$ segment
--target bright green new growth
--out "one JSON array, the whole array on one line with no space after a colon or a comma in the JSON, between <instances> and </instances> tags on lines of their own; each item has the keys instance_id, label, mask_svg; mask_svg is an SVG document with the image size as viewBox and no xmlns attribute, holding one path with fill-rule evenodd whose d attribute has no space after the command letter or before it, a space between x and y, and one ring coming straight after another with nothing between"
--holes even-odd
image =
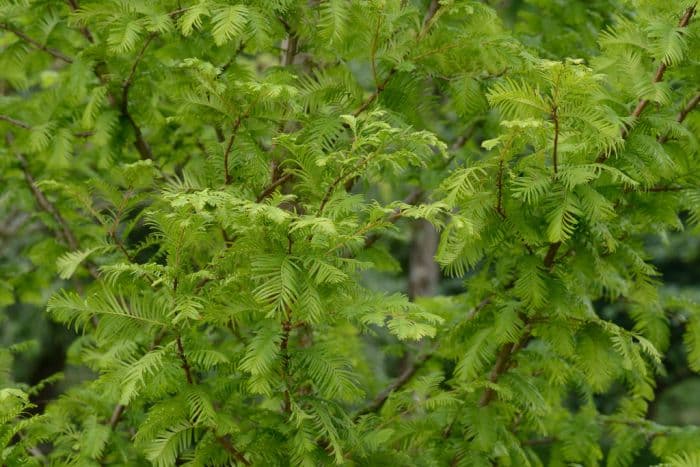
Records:
<instances>
[{"instance_id":1,"label":"bright green new growth","mask_svg":"<svg viewBox=\"0 0 700 467\"><path fill-rule=\"evenodd\" d=\"M31 244L26 264L11 265L0 285L0 303L47 300L50 318L78 331L67 360L92 374L37 411L31 399L57 375L34 388L11 380L12 356L28 348L22 344L0 352L0 459L4 465L393 465L630 465L646 447L667 466L691 466L700 463L700 430L662 426L645 419L669 343L668 316L684 318L689 367L700 372L700 306L683 297L664 297L644 239L700 224L700 175L697 116L700 39L694 1L569 2L581 32L572 43L552 41L571 32L558 1L532 1L515 28L505 27L494 8L479 1L253 0L237 3L221 0L4 1L0 1L0 124L6 143L2 148L3 213L14 205L35 215L47 229L26 233ZM411 224L403 219L426 219L442 231L436 258L445 273L465 281L461 294L417 299L375 291L362 273L398 268L384 238L404 238ZM379 335L387 353L407 348L410 359L396 380L384 376L366 336ZM601 302L616 303L632 324L624 328L599 312ZM600 394L614 397L614 410L604 413L595 403Z\"/></svg>"}]
</instances>

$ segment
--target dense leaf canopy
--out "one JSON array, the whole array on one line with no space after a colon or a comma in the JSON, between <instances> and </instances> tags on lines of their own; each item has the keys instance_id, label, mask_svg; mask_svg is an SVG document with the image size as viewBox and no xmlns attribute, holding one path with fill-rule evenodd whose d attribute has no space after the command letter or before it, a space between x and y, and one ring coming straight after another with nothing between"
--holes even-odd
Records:
<instances>
[{"instance_id":1,"label":"dense leaf canopy","mask_svg":"<svg viewBox=\"0 0 700 467\"><path fill-rule=\"evenodd\" d=\"M40 306L50 319L75 332L65 357L73 376L50 372L37 384L22 383L13 371L13 360L35 350L31 340L0 350L0 460L3 465L435 465L633 465L642 454L670 466L700 466L700 429L660 425L647 418L672 343L671 322L681 322L688 368L700 373L700 307L688 294L665 294L649 240L683 230L696 233L700 217L699 129L700 28L694 0L661 1L283 0L1 0L0 5L0 215L7 217L0 233L0 314L10 330L12 308L21 303ZM380 286L373 280L405 265L394 249L428 221L441 233L434 257L454 289L431 297ZM61 392L46 400L39 395L65 377ZM401 361L387 369L384 355Z\"/></svg>"}]
</instances>

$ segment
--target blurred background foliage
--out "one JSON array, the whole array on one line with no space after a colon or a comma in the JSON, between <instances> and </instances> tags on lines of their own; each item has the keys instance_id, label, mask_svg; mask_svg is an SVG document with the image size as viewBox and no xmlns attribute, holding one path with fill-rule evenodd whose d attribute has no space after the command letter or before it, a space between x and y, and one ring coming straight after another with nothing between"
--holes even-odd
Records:
<instances>
[{"instance_id":1,"label":"blurred background foliage","mask_svg":"<svg viewBox=\"0 0 700 467\"><path fill-rule=\"evenodd\" d=\"M44 311L45 304L52 293L65 285L56 277L54 265L63 248L44 229L53 222L46 213L37 212L30 194L5 185L0 175L0 317L0 350L0 364L14 352L14 374L0 374L0 387L7 377L33 385L52 375L61 374L62 380L51 381L35 399L39 407L75 381L89 376L87 370L71 366L67 350L75 334L60 325L51 322ZM588 61L596 55L598 34L614 21L614 15L625 15L627 2L620 0L493 0L485 2L492 6L520 40L543 56L554 59L575 58ZM379 290L405 292L412 296L449 295L462 291L462 280L442 277L432 258L437 236L430 226L417 222L409 229L396 229L396 236L379 240L398 262L387 261L384 270L367 272L365 279L366 284ZM682 317L669 313L671 327L670 346L664 362L667 372L658 379L657 397L648 414L653 420L670 425L700 424L700 379L689 371L682 345ZM671 299L688 296L700 299L700 238L696 232L686 230L647 239L664 283L663 293ZM401 372L404 344L395 343L395 352L374 355L377 371L383 372L386 381ZM464 152L478 153L484 133L497 122L487 114L473 125L473 133L464 146ZM599 312L624 325L627 318L612 305L600 305ZM446 126L435 129L445 141L455 141L464 128ZM378 197L399 198L402 194L382 193L385 187L375 186ZM638 460L644 465L655 462L650 453ZM391 340L388 334L380 334L369 339ZM602 410L614 403L603 399L599 401ZM0 163L0 172L12 170L9 165ZM418 108L414 118L423 118ZM20 348L12 345L29 341Z\"/></svg>"}]
</instances>

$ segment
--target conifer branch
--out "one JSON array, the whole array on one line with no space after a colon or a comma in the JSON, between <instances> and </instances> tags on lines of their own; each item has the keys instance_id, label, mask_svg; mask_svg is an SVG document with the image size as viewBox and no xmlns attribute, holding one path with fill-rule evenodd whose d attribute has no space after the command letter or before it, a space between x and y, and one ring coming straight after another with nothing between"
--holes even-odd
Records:
<instances>
[{"instance_id":1,"label":"conifer branch","mask_svg":"<svg viewBox=\"0 0 700 467\"><path fill-rule=\"evenodd\" d=\"M30 130L35 127L30 124L21 120L16 119L12 117L6 115L0 114L0 121L4 121L16 127L21 128L26 130ZM93 131L83 131L79 132L72 133L76 137L80 137L85 138L93 135Z\"/></svg>"},{"instance_id":2,"label":"conifer branch","mask_svg":"<svg viewBox=\"0 0 700 467\"><path fill-rule=\"evenodd\" d=\"M0 120L3 121L7 122L17 127L29 130L33 127L27 123L13 118L6 115L0 114Z\"/></svg>"},{"instance_id":3,"label":"conifer branch","mask_svg":"<svg viewBox=\"0 0 700 467\"><path fill-rule=\"evenodd\" d=\"M216 436L217 441L221 444L224 449L230 454L239 462L245 465L251 465L250 461L245 458L242 453L235 448L231 442L227 437L220 436Z\"/></svg>"},{"instance_id":4,"label":"conifer branch","mask_svg":"<svg viewBox=\"0 0 700 467\"><path fill-rule=\"evenodd\" d=\"M282 376L285 387L283 393L283 405L282 409L285 414L289 415L291 411L290 380L290 361L289 348L288 350L290 336L293 326L291 318L291 312L288 307L285 310L286 317L282 324L282 339L280 343L280 353L282 357Z\"/></svg>"},{"instance_id":5,"label":"conifer branch","mask_svg":"<svg viewBox=\"0 0 700 467\"><path fill-rule=\"evenodd\" d=\"M418 203L425 194L425 192L420 188L414 188L402 202L405 204L414 205ZM378 233L374 233L365 238L363 249L369 249L380 237ZM396 223L403 215L401 208L397 208L387 217L387 222L392 223Z\"/></svg>"},{"instance_id":6,"label":"conifer branch","mask_svg":"<svg viewBox=\"0 0 700 467\"><path fill-rule=\"evenodd\" d=\"M94 43L94 38L92 34L86 26L80 28L81 34L87 39L90 44ZM67 0L67 2L70 8L73 12L75 12L79 9L79 5L77 1L75 0Z\"/></svg>"},{"instance_id":7,"label":"conifer branch","mask_svg":"<svg viewBox=\"0 0 700 467\"><path fill-rule=\"evenodd\" d=\"M504 165L504 161L502 157L499 161L499 165L497 175L497 200L496 211L503 219L507 218L503 206L503 185Z\"/></svg>"},{"instance_id":8,"label":"conifer branch","mask_svg":"<svg viewBox=\"0 0 700 467\"><path fill-rule=\"evenodd\" d=\"M60 51L54 48L49 47L32 38L20 30L6 23L0 23L0 28L12 33L37 49L45 52L57 59L69 64L73 63L73 59Z\"/></svg>"},{"instance_id":9,"label":"conifer branch","mask_svg":"<svg viewBox=\"0 0 700 467\"><path fill-rule=\"evenodd\" d=\"M283 184L292 178L292 173L286 173L275 180L259 194L256 198L256 202L259 203L268 197L274 192L276 188Z\"/></svg>"},{"instance_id":10,"label":"conifer branch","mask_svg":"<svg viewBox=\"0 0 700 467\"><path fill-rule=\"evenodd\" d=\"M562 242L555 242L551 243L548 249L543 262L544 266L547 270L551 270L552 267L555 261L556 255L562 244Z\"/></svg>"},{"instance_id":11,"label":"conifer branch","mask_svg":"<svg viewBox=\"0 0 700 467\"><path fill-rule=\"evenodd\" d=\"M286 66L292 65L295 57L297 53L298 43L298 37L291 27L289 23L282 17L278 17L278 19L282 24L287 34L286 40L285 38L283 48L284 51L281 58L281 65Z\"/></svg>"},{"instance_id":12,"label":"conifer branch","mask_svg":"<svg viewBox=\"0 0 700 467\"><path fill-rule=\"evenodd\" d=\"M140 155L143 160L149 159L153 159L153 155L150 146L145 139L141 129L136 123L128 108L129 100L129 93L137 68L150 44L157 34L152 32L147 38L132 64L129 74L122 85L121 107L120 108L122 114L131 125L135 134L135 146Z\"/></svg>"},{"instance_id":13,"label":"conifer branch","mask_svg":"<svg viewBox=\"0 0 700 467\"><path fill-rule=\"evenodd\" d=\"M677 123L682 123L688 115L691 112L695 109L700 102L700 93L699 91L679 113L676 119Z\"/></svg>"},{"instance_id":14,"label":"conifer branch","mask_svg":"<svg viewBox=\"0 0 700 467\"><path fill-rule=\"evenodd\" d=\"M500 377L510 366L511 361L514 355L530 341L531 333L526 318L522 321L526 322L526 328L519 340L515 343L508 343L503 345L499 353L495 364L489 376L489 381L495 385ZM495 395L495 390L491 387L487 387L478 403L479 407L485 407L492 401Z\"/></svg>"},{"instance_id":15,"label":"conifer branch","mask_svg":"<svg viewBox=\"0 0 700 467\"><path fill-rule=\"evenodd\" d=\"M119 422L125 411L126 407L124 404L117 403L114 408L108 424L111 430L114 430L116 426ZM157 334L148 349L149 352L156 348L160 343L167 333L169 329L164 328Z\"/></svg>"},{"instance_id":16,"label":"conifer branch","mask_svg":"<svg viewBox=\"0 0 700 467\"><path fill-rule=\"evenodd\" d=\"M553 266L556 255L561 245L561 241L550 244L544 260L544 266L549 270ZM679 28L683 28L687 26L695 12L696 5L691 5L685 12L679 23ZM666 62L662 61L653 77L652 82L657 83L661 81L667 68ZM637 119L648 104L648 100L642 99L630 115L633 119ZM556 172L556 161L555 163L556 154L558 127L557 121L555 119L555 139L553 157L553 162L555 165L555 174ZM601 153L596 159L595 163L603 163L609 158L609 154L605 153ZM621 131L622 138L625 139L629 136L630 127L624 126ZM680 113L679 117L684 118L687 114ZM555 114L555 110L553 110L553 118ZM693 106L697 105L696 101Z\"/></svg>"},{"instance_id":17,"label":"conifer branch","mask_svg":"<svg viewBox=\"0 0 700 467\"><path fill-rule=\"evenodd\" d=\"M354 420L357 420L364 415L371 413L376 413L380 411L392 393L404 387L432 356L433 351L421 354L409 365L405 368L403 372L373 399L371 403L356 413Z\"/></svg>"},{"instance_id":18,"label":"conifer branch","mask_svg":"<svg viewBox=\"0 0 700 467\"><path fill-rule=\"evenodd\" d=\"M550 245L545 257L544 264L547 269L551 269L561 242L555 242ZM679 23L679 28L683 28L687 26L695 12L695 5L691 5L685 12ZM642 98L630 116L636 120L640 116L644 109L648 104L648 100ZM661 81L667 68L666 62L662 61L657 70L652 80L653 84ZM558 136L558 125L555 119L555 139L553 157L554 169L556 174L556 151ZM604 163L609 157L608 153L602 152L596 159L595 163ZM624 125L621 131L622 138L625 139L629 136L630 127ZM553 110L553 117L555 112Z\"/></svg>"},{"instance_id":19,"label":"conifer branch","mask_svg":"<svg viewBox=\"0 0 700 467\"><path fill-rule=\"evenodd\" d=\"M393 381L373 399L371 403L357 412L353 419L357 420L362 416L371 413L375 413L379 412L386 402L391 394L399 390L412 380L413 377L425 364L429 360L437 353L437 346L434 346L432 349L420 355ZM492 296L488 296L468 312L465 318L466 321L472 320L477 314L480 311L492 302Z\"/></svg>"},{"instance_id":20,"label":"conifer branch","mask_svg":"<svg viewBox=\"0 0 700 467\"><path fill-rule=\"evenodd\" d=\"M232 180L229 171L229 160L230 154L238 132L243 121L247 119L250 115L252 111L253 106L255 105L255 101L249 105L247 110L242 114L237 117L234 123L231 134L224 152L224 173L225 185L231 184Z\"/></svg>"},{"instance_id":21,"label":"conifer branch","mask_svg":"<svg viewBox=\"0 0 700 467\"><path fill-rule=\"evenodd\" d=\"M126 406L122 404L117 404L113 410L113 411L108 424L111 430L114 430L116 426L120 420L126 408Z\"/></svg>"},{"instance_id":22,"label":"conifer branch","mask_svg":"<svg viewBox=\"0 0 700 467\"><path fill-rule=\"evenodd\" d=\"M500 377L508 368L513 355L516 353L528 343L531 337L531 333L530 326L532 321L527 319L527 317L521 314L521 318L525 325L525 330L523 334L516 343L508 343L503 345L497 357L496 362L489 376L490 383L496 383ZM557 253L562 243L560 242L551 243L543 263L545 268L549 271L552 267ZM479 407L484 407L490 403L495 395L495 391L491 387L487 387L484 392L479 402ZM511 282L506 288L507 289L513 286L515 282Z\"/></svg>"},{"instance_id":23,"label":"conifer branch","mask_svg":"<svg viewBox=\"0 0 700 467\"><path fill-rule=\"evenodd\" d=\"M49 214L57 224L59 228L59 233L66 243L71 251L79 250L78 241L66 221L56 207L51 203L43 192L38 186L32 174L30 173L27 161L21 154L17 156L26 182L30 189L40 209Z\"/></svg>"},{"instance_id":24,"label":"conifer branch","mask_svg":"<svg viewBox=\"0 0 700 467\"><path fill-rule=\"evenodd\" d=\"M695 12L696 5L695 4L687 8L679 23L678 27L683 28L687 27ZM657 83L662 81L668 66L665 61L662 60L655 73L652 79L652 83ZM634 121L639 118L649 102L647 99L641 99L630 115ZM620 132L623 139L626 139L629 134L631 127L625 124ZM597 163L603 163L608 159L609 155L603 152L596 160Z\"/></svg>"},{"instance_id":25,"label":"conifer branch","mask_svg":"<svg viewBox=\"0 0 700 467\"><path fill-rule=\"evenodd\" d=\"M357 117L376 101L379 96L384 90L391 79L398 71L397 66L393 66L389 71L384 79L379 83L374 66L374 54L376 50L372 54L372 68L374 76L375 89L360 105L352 114L353 116ZM424 18L422 27L415 41L419 43L428 31L440 7L440 4L438 0L432 0Z\"/></svg>"},{"instance_id":26,"label":"conifer branch","mask_svg":"<svg viewBox=\"0 0 700 467\"><path fill-rule=\"evenodd\" d=\"M687 8L679 23L678 28L686 28L695 12L695 4ZM668 66L665 61L662 60L656 71L652 80L652 83L657 83L662 81ZM633 111L631 115L635 119L640 117L643 111L649 102L647 99L641 99ZM630 128L624 127L622 131L623 139L629 131Z\"/></svg>"},{"instance_id":27,"label":"conifer branch","mask_svg":"<svg viewBox=\"0 0 700 467\"><path fill-rule=\"evenodd\" d=\"M700 91L693 96L687 104L681 109L676 118L676 122L680 124L684 121L689 114L695 109L700 102ZM663 144L667 142L670 136L670 132L668 132L664 135L659 137L658 140L659 143Z\"/></svg>"},{"instance_id":28,"label":"conifer branch","mask_svg":"<svg viewBox=\"0 0 700 467\"><path fill-rule=\"evenodd\" d=\"M370 63L373 80L375 87L379 88L380 84L378 80L377 72L376 59L376 55L378 43L378 40L382 18L380 15L377 19L377 24L372 39L370 50Z\"/></svg>"},{"instance_id":29,"label":"conifer branch","mask_svg":"<svg viewBox=\"0 0 700 467\"><path fill-rule=\"evenodd\" d=\"M192 373L191 368L187 359L185 353L180 334L179 333L176 337L177 350L178 356L181 361L181 367L185 373L188 384L193 385L194 383L194 379Z\"/></svg>"},{"instance_id":30,"label":"conifer branch","mask_svg":"<svg viewBox=\"0 0 700 467\"><path fill-rule=\"evenodd\" d=\"M71 251L79 250L80 246L76 237L66 221L54 204L50 202L44 193L38 186L33 176L29 170L28 164L24 156L18 155L17 157L26 182L29 187L38 206L52 217L59 227L58 233L64 240ZM95 280L99 278L99 274L95 265L91 261L86 261L86 267L89 273ZM93 320L93 324L96 325L96 320Z\"/></svg>"},{"instance_id":31,"label":"conifer branch","mask_svg":"<svg viewBox=\"0 0 700 467\"><path fill-rule=\"evenodd\" d=\"M552 154L552 161L554 174L556 175L558 171L558 145L560 130L560 124L558 114L558 109L555 103L552 109L551 113L551 117L553 121L554 125L554 134Z\"/></svg>"},{"instance_id":32,"label":"conifer branch","mask_svg":"<svg viewBox=\"0 0 700 467\"><path fill-rule=\"evenodd\" d=\"M187 383L190 385L194 385L195 381L192 370L185 353L180 334L177 334L176 339L177 350L178 356L181 361L181 366L185 372ZM214 433L215 438L220 445L238 461L246 465L250 465L250 463L241 452L237 450L227 436L219 436ZM174 288L177 289L177 282L175 282ZM211 432L215 430L210 428Z\"/></svg>"}]
</instances>

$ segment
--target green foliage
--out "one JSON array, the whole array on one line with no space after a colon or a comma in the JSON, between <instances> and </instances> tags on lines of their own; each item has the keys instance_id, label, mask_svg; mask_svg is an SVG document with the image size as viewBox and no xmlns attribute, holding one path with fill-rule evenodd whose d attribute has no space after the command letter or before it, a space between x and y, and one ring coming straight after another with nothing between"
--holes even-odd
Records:
<instances>
[{"instance_id":1,"label":"green foliage","mask_svg":"<svg viewBox=\"0 0 700 467\"><path fill-rule=\"evenodd\" d=\"M33 303L46 308L49 319L77 333L68 350L67 368L78 373L48 402L37 395L60 378L60 373L33 385L15 381L13 359L32 350L28 343L0 350L0 461L5 465L465 465L633 465L645 449L663 466L697 465L698 428L661 426L646 418L670 342L670 322L683 322L688 368L700 373L700 306L687 296L664 297L647 240L698 225L700 214L697 113L700 39L694 2L515 0L508 11L470 0L419 1L173 0L46 1L0 1L0 125L7 143L0 147L1 209L16 257L1 266L0 303L9 317L13 305ZM441 229L435 261L462 286L453 296L415 299L374 286L371 275L402 266L388 244L405 241L417 219ZM403 354L398 372L385 370L382 356ZM607 307L614 307L625 319L612 319Z\"/></svg>"}]
</instances>

